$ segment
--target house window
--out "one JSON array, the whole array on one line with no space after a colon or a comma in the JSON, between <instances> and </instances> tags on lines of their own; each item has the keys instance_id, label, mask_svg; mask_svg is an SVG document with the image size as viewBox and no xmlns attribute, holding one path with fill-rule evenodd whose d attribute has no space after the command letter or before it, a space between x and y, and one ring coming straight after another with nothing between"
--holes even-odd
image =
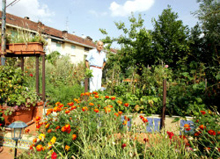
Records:
<instances>
[{"instance_id":1,"label":"house window","mask_svg":"<svg viewBox=\"0 0 220 159\"><path fill-rule=\"evenodd\" d=\"M76 48L75 45L71 45L71 49L74 50Z\"/></svg>"},{"instance_id":2,"label":"house window","mask_svg":"<svg viewBox=\"0 0 220 159\"><path fill-rule=\"evenodd\" d=\"M84 51L89 51L89 48L88 47L84 47Z\"/></svg>"}]
</instances>

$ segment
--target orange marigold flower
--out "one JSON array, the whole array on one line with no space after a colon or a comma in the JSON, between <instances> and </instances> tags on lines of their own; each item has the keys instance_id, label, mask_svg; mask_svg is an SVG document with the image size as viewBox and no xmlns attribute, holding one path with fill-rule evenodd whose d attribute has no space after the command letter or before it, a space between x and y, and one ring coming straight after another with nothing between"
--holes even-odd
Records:
<instances>
[{"instance_id":1,"label":"orange marigold flower","mask_svg":"<svg viewBox=\"0 0 220 159\"><path fill-rule=\"evenodd\" d=\"M118 100L117 102L118 104L122 104L122 101Z\"/></svg>"},{"instance_id":2,"label":"orange marigold flower","mask_svg":"<svg viewBox=\"0 0 220 159\"><path fill-rule=\"evenodd\" d=\"M39 129L41 125L40 124L36 124L36 128Z\"/></svg>"},{"instance_id":3,"label":"orange marigold flower","mask_svg":"<svg viewBox=\"0 0 220 159\"><path fill-rule=\"evenodd\" d=\"M94 108L94 112L98 113L99 111L100 110L96 108L95 110Z\"/></svg>"},{"instance_id":4,"label":"orange marigold flower","mask_svg":"<svg viewBox=\"0 0 220 159\"><path fill-rule=\"evenodd\" d=\"M87 111L89 109L87 107L83 107L82 110L83 111Z\"/></svg>"},{"instance_id":5,"label":"orange marigold flower","mask_svg":"<svg viewBox=\"0 0 220 159\"><path fill-rule=\"evenodd\" d=\"M125 103L124 106L127 107L129 106L129 103Z\"/></svg>"},{"instance_id":6,"label":"orange marigold flower","mask_svg":"<svg viewBox=\"0 0 220 159\"><path fill-rule=\"evenodd\" d=\"M86 92L85 95L89 96L90 94L90 92Z\"/></svg>"},{"instance_id":7,"label":"orange marigold flower","mask_svg":"<svg viewBox=\"0 0 220 159\"><path fill-rule=\"evenodd\" d=\"M53 109L48 109L46 114L47 116L51 114L53 111Z\"/></svg>"},{"instance_id":8,"label":"orange marigold flower","mask_svg":"<svg viewBox=\"0 0 220 159\"><path fill-rule=\"evenodd\" d=\"M65 132L66 130L64 125L61 129L62 132Z\"/></svg>"},{"instance_id":9,"label":"orange marigold flower","mask_svg":"<svg viewBox=\"0 0 220 159\"><path fill-rule=\"evenodd\" d=\"M130 121L130 119L126 116L124 116L124 119L128 121Z\"/></svg>"},{"instance_id":10,"label":"orange marigold flower","mask_svg":"<svg viewBox=\"0 0 220 159\"><path fill-rule=\"evenodd\" d=\"M205 147L204 149L208 151L212 148L209 147Z\"/></svg>"},{"instance_id":11,"label":"orange marigold flower","mask_svg":"<svg viewBox=\"0 0 220 159\"><path fill-rule=\"evenodd\" d=\"M118 113L114 113L114 115L118 117L120 115Z\"/></svg>"},{"instance_id":12,"label":"orange marigold flower","mask_svg":"<svg viewBox=\"0 0 220 159\"><path fill-rule=\"evenodd\" d=\"M54 104L58 106L60 103L61 102L57 102Z\"/></svg>"},{"instance_id":13,"label":"orange marigold flower","mask_svg":"<svg viewBox=\"0 0 220 159\"><path fill-rule=\"evenodd\" d=\"M70 125L71 124L66 124L65 127L66 130L69 130L71 128Z\"/></svg>"},{"instance_id":14,"label":"orange marigold flower","mask_svg":"<svg viewBox=\"0 0 220 159\"><path fill-rule=\"evenodd\" d=\"M105 114L106 113L112 112L110 111L112 110L108 107L104 107Z\"/></svg>"},{"instance_id":15,"label":"orange marigold flower","mask_svg":"<svg viewBox=\"0 0 220 159\"><path fill-rule=\"evenodd\" d=\"M142 120L144 123L148 122L148 119L146 118L142 118Z\"/></svg>"},{"instance_id":16,"label":"orange marigold flower","mask_svg":"<svg viewBox=\"0 0 220 159\"><path fill-rule=\"evenodd\" d=\"M213 130L209 130L208 133L211 135L215 136L216 134L217 133Z\"/></svg>"},{"instance_id":17,"label":"orange marigold flower","mask_svg":"<svg viewBox=\"0 0 220 159\"><path fill-rule=\"evenodd\" d=\"M201 133L200 131L197 132L196 133L195 131L194 136L198 137Z\"/></svg>"},{"instance_id":18,"label":"orange marigold flower","mask_svg":"<svg viewBox=\"0 0 220 159\"><path fill-rule=\"evenodd\" d=\"M37 138L34 138L33 141L33 143L36 143L37 142Z\"/></svg>"},{"instance_id":19,"label":"orange marigold flower","mask_svg":"<svg viewBox=\"0 0 220 159\"><path fill-rule=\"evenodd\" d=\"M44 128L49 128L50 124L48 124L44 126L46 127Z\"/></svg>"},{"instance_id":20,"label":"orange marigold flower","mask_svg":"<svg viewBox=\"0 0 220 159\"><path fill-rule=\"evenodd\" d=\"M109 99L109 96L105 96L106 99Z\"/></svg>"},{"instance_id":21,"label":"orange marigold flower","mask_svg":"<svg viewBox=\"0 0 220 159\"><path fill-rule=\"evenodd\" d=\"M196 122L197 124L199 121L199 119L197 119Z\"/></svg>"},{"instance_id":22,"label":"orange marigold flower","mask_svg":"<svg viewBox=\"0 0 220 159\"><path fill-rule=\"evenodd\" d=\"M73 110L77 108L76 106L73 106L69 109L72 110Z\"/></svg>"},{"instance_id":23,"label":"orange marigold flower","mask_svg":"<svg viewBox=\"0 0 220 159\"><path fill-rule=\"evenodd\" d=\"M190 131L191 129L189 124L185 124L184 126L185 130Z\"/></svg>"},{"instance_id":24,"label":"orange marigold flower","mask_svg":"<svg viewBox=\"0 0 220 159\"><path fill-rule=\"evenodd\" d=\"M65 114L69 114L70 112L70 110L66 110L65 113Z\"/></svg>"},{"instance_id":25,"label":"orange marigold flower","mask_svg":"<svg viewBox=\"0 0 220 159\"><path fill-rule=\"evenodd\" d=\"M123 123L123 125L127 125L127 120L124 120Z\"/></svg>"},{"instance_id":26,"label":"orange marigold flower","mask_svg":"<svg viewBox=\"0 0 220 159\"><path fill-rule=\"evenodd\" d=\"M61 109L64 105L63 104L59 104L59 106Z\"/></svg>"},{"instance_id":27,"label":"orange marigold flower","mask_svg":"<svg viewBox=\"0 0 220 159\"><path fill-rule=\"evenodd\" d=\"M56 129L59 129L60 127L61 126L56 126L55 130Z\"/></svg>"},{"instance_id":28,"label":"orange marigold flower","mask_svg":"<svg viewBox=\"0 0 220 159\"><path fill-rule=\"evenodd\" d=\"M38 116L37 116L35 120L38 121L42 118Z\"/></svg>"},{"instance_id":29,"label":"orange marigold flower","mask_svg":"<svg viewBox=\"0 0 220 159\"><path fill-rule=\"evenodd\" d=\"M53 131L50 129L49 128L47 132L50 133Z\"/></svg>"},{"instance_id":30,"label":"orange marigold flower","mask_svg":"<svg viewBox=\"0 0 220 159\"><path fill-rule=\"evenodd\" d=\"M66 145L65 147L65 151L66 149L68 151L70 148L70 146Z\"/></svg>"},{"instance_id":31,"label":"orange marigold flower","mask_svg":"<svg viewBox=\"0 0 220 159\"><path fill-rule=\"evenodd\" d=\"M67 103L67 105L72 106L75 104L72 102L69 103Z\"/></svg>"},{"instance_id":32,"label":"orange marigold flower","mask_svg":"<svg viewBox=\"0 0 220 159\"><path fill-rule=\"evenodd\" d=\"M72 135L72 140L75 140L77 137L77 135L75 134Z\"/></svg>"},{"instance_id":33,"label":"orange marigold flower","mask_svg":"<svg viewBox=\"0 0 220 159\"><path fill-rule=\"evenodd\" d=\"M220 135L220 131L219 132L218 130L217 135Z\"/></svg>"},{"instance_id":34,"label":"orange marigold flower","mask_svg":"<svg viewBox=\"0 0 220 159\"><path fill-rule=\"evenodd\" d=\"M90 106L94 106L94 103L89 103Z\"/></svg>"},{"instance_id":35,"label":"orange marigold flower","mask_svg":"<svg viewBox=\"0 0 220 159\"><path fill-rule=\"evenodd\" d=\"M33 150L33 146L31 145L30 144L29 150Z\"/></svg>"},{"instance_id":36,"label":"orange marigold flower","mask_svg":"<svg viewBox=\"0 0 220 159\"><path fill-rule=\"evenodd\" d=\"M111 96L111 100L115 100L117 98L113 96L112 98Z\"/></svg>"},{"instance_id":37,"label":"orange marigold flower","mask_svg":"<svg viewBox=\"0 0 220 159\"><path fill-rule=\"evenodd\" d=\"M120 111L118 113L119 115L123 115L121 114L124 112Z\"/></svg>"},{"instance_id":38,"label":"orange marigold flower","mask_svg":"<svg viewBox=\"0 0 220 159\"><path fill-rule=\"evenodd\" d=\"M81 93L81 96L84 96L85 94L86 93Z\"/></svg>"},{"instance_id":39,"label":"orange marigold flower","mask_svg":"<svg viewBox=\"0 0 220 159\"><path fill-rule=\"evenodd\" d=\"M93 96L96 98L99 98L99 96L97 95Z\"/></svg>"},{"instance_id":40,"label":"orange marigold flower","mask_svg":"<svg viewBox=\"0 0 220 159\"><path fill-rule=\"evenodd\" d=\"M206 127L207 126L201 125L198 127L202 130L206 129Z\"/></svg>"},{"instance_id":41,"label":"orange marigold flower","mask_svg":"<svg viewBox=\"0 0 220 159\"><path fill-rule=\"evenodd\" d=\"M94 91L92 94L98 95L98 92Z\"/></svg>"},{"instance_id":42,"label":"orange marigold flower","mask_svg":"<svg viewBox=\"0 0 220 159\"><path fill-rule=\"evenodd\" d=\"M37 151L41 151L43 148L43 146L41 145L37 145L36 148Z\"/></svg>"},{"instance_id":43,"label":"orange marigold flower","mask_svg":"<svg viewBox=\"0 0 220 159\"><path fill-rule=\"evenodd\" d=\"M25 133L29 133L30 129L25 129Z\"/></svg>"},{"instance_id":44,"label":"orange marigold flower","mask_svg":"<svg viewBox=\"0 0 220 159\"><path fill-rule=\"evenodd\" d=\"M206 112L202 110L200 111L204 116L206 113Z\"/></svg>"},{"instance_id":45,"label":"orange marigold flower","mask_svg":"<svg viewBox=\"0 0 220 159\"><path fill-rule=\"evenodd\" d=\"M141 120L142 119L145 117L141 115L139 116Z\"/></svg>"}]
</instances>

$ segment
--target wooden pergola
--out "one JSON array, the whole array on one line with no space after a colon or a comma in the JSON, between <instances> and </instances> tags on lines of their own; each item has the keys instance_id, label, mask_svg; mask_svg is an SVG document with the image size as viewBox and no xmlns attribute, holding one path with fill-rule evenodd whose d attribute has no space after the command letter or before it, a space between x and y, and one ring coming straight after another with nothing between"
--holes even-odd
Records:
<instances>
[{"instance_id":1,"label":"wooden pergola","mask_svg":"<svg viewBox=\"0 0 220 159\"><path fill-rule=\"evenodd\" d=\"M36 91L38 95L42 97L42 99L45 103L46 100L45 95L45 57L46 55L44 51L19 51L13 52L9 50L6 50L5 58L6 57L20 57L21 59L21 68L23 72L24 70L24 57L36 57L36 63L35 67L36 75ZM39 57L42 57L42 93L39 92Z\"/></svg>"}]
</instances>

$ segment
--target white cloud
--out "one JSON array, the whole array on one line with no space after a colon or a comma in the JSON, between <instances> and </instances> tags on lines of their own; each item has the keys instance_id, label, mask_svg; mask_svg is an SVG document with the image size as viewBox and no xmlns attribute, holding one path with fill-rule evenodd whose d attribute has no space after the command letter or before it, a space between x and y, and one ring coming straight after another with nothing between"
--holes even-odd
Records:
<instances>
[{"instance_id":1,"label":"white cloud","mask_svg":"<svg viewBox=\"0 0 220 159\"><path fill-rule=\"evenodd\" d=\"M136 12L142 12L147 10L151 8L153 5L155 1L156 0L132 0L134 1L129 0L127 1L122 5L121 5L116 2L112 2L109 8L111 12L111 15L114 16L126 16L131 14L131 12L135 13Z\"/></svg>"},{"instance_id":2,"label":"white cloud","mask_svg":"<svg viewBox=\"0 0 220 159\"><path fill-rule=\"evenodd\" d=\"M106 16L107 14L107 12L98 12L94 10L89 10L89 13L93 15L95 15L95 17L97 17Z\"/></svg>"},{"instance_id":3,"label":"white cloud","mask_svg":"<svg viewBox=\"0 0 220 159\"><path fill-rule=\"evenodd\" d=\"M18 2L11 6L9 6L6 8L6 12L20 17L24 17L26 16L30 18L30 20L34 21L38 21L39 20L43 22L47 22L51 20L50 18L55 15L55 13L49 9L47 5L40 3L39 0L18 0ZM12 2L14 0L8 0L6 6ZM2 7L2 2L0 5L1 9Z\"/></svg>"}]
</instances>

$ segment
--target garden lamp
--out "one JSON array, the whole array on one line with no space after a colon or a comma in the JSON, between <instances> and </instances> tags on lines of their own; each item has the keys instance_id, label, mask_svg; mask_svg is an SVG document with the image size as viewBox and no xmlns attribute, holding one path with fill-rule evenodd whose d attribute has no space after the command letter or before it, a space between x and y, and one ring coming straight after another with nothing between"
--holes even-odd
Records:
<instances>
[{"instance_id":1,"label":"garden lamp","mask_svg":"<svg viewBox=\"0 0 220 159\"><path fill-rule=\"evenodd\" d=\"M18 140L22 138L23 128L27 127L27 124L21 121L16 121L14 122L7 127L12 129L11 134L12 139L16 142L15 147L15 151L14 158L16 159L17 153L17 146Z\"/></svg>"}]
</instances>

